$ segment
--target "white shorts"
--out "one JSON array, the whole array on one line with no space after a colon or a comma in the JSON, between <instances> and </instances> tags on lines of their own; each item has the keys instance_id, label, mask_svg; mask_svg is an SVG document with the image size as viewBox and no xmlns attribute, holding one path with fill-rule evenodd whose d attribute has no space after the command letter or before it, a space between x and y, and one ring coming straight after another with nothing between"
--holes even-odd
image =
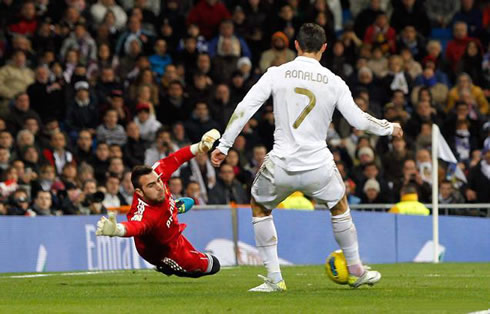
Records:
<instances>
[{"instance_id":1,"label":"white shorts","mask_svg":"<svg viewBox=\"0 0 490 314\"><path fill-rule=\"evenodd\" d=\"M334 163L310 170L293 172L288 171L277 165L267 156L264 161L254 180L251 191L253 198L260 204L269 210L276 208L282 201L295 191L300 191L304 194L315 199L319 203L324 204L330 208L334 207L342 198L345 193L345 185L337 168Z\"/></svg>"}]
</instances>

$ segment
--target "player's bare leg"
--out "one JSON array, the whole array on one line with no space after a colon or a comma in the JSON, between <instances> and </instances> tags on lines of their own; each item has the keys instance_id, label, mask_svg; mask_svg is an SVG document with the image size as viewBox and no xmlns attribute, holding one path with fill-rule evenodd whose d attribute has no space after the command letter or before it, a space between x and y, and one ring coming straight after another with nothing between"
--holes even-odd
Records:
<instances>
[{"instance_id":1,"label":"player's bare leg","mask_svg":"<svg viewBox=\"0 0 490 314\"><path fill-rule=\"evenodd\" d=\"M380 280L381 276L379 272L375 271L366 270L362 264L360 259L356 228L352 220L346 196L344 196L335 206L330 209L332 216L331 215L332 226L335 238L338 244L342 250L347 262L349 274L349 285L356 288L361 285L365 284L372 285Z\"/></svg>"},{"instance_id":2,"label":"player's bare leg","mask_svg":"<svg viewBox=\"0 0 490 314\"><path fill-rule=\"evenodd\" d=\"M258 275L265 280L263 284L249 290L255 292L269 292L282 291L286 290L286 286L281 274L277 249L277 232L273 221L272 212L256 202L252 196L251 204L252 210L252 220L254 229L256 244L257 248L267 270L267 277Z\"/></svg>"}]
</instances>

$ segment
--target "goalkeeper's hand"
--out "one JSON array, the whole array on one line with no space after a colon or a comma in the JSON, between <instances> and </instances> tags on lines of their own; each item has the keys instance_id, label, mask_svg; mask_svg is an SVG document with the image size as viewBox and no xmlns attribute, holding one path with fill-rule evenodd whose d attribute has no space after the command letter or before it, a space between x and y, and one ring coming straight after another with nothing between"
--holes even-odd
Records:
<instances>
[{"instance_id":1,"label":"goalkeeper's hand","mask_svg":"<svg viewBox=\"0 0 490 314\"><path fill-rule=\"evenodd\" d=\"M211 129L203 135L201 141L198 143L191 145L191 150L193 154L201 153L205 153L209 151L213 146L216 140L218 140L221 136L219 131L215 129Z\"/></svg>"},{"instance_id":2,"label":"goalkeeper's hand","mask_svg":"<svg viewBox=\"0 0 490 314\"><path fill-rule=\"evenodd\" d=\"M108 219L104 216L98 221L97 226L96 235L99 236L116 236L123 237L126 231L125 228L122 224L117 223L116 217L116 213L114 212L109 212L108 216L109 218Z\"/></svg>"}]
</instances>

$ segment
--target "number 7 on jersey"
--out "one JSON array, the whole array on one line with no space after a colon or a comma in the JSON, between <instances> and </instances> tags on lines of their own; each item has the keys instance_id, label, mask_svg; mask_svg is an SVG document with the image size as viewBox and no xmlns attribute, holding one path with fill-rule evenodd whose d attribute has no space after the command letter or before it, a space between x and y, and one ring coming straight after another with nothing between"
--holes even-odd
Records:
<instances>
[{"instance_id":1,"label":"number 7 on jersey","mask_svg":"<svg viewBox=\"0 0 490 314\"><path fill-rule=\"evenodd\" d=\"M303 88L296 87L294 91L298 94L306 96L310 99L308 104L301 113L295 121L293 125L294 129L296 129L299 127L306 117L309 114L316 104L316 98L315 96L310 90Z\"/></svg>"}]
</instances>

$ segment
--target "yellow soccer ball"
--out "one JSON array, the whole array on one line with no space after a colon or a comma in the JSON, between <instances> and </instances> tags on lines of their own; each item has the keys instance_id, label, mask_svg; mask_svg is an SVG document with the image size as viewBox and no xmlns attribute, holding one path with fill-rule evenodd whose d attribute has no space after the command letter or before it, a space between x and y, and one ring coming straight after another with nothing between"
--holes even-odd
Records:
<instances>
[{"instance_id":1,"label":"yellow soccer ball","mask_svg":"<svg viewBox=\"0 0 490 314\"><path fill-rule=\"evenodd\" d=\"M348 273L347 263L342 250L338 250L331 253L327 258L325 264L325 268L327 276L333 281L338 284L348 284L349 271Z\"/></svg>"}]
</instances>

